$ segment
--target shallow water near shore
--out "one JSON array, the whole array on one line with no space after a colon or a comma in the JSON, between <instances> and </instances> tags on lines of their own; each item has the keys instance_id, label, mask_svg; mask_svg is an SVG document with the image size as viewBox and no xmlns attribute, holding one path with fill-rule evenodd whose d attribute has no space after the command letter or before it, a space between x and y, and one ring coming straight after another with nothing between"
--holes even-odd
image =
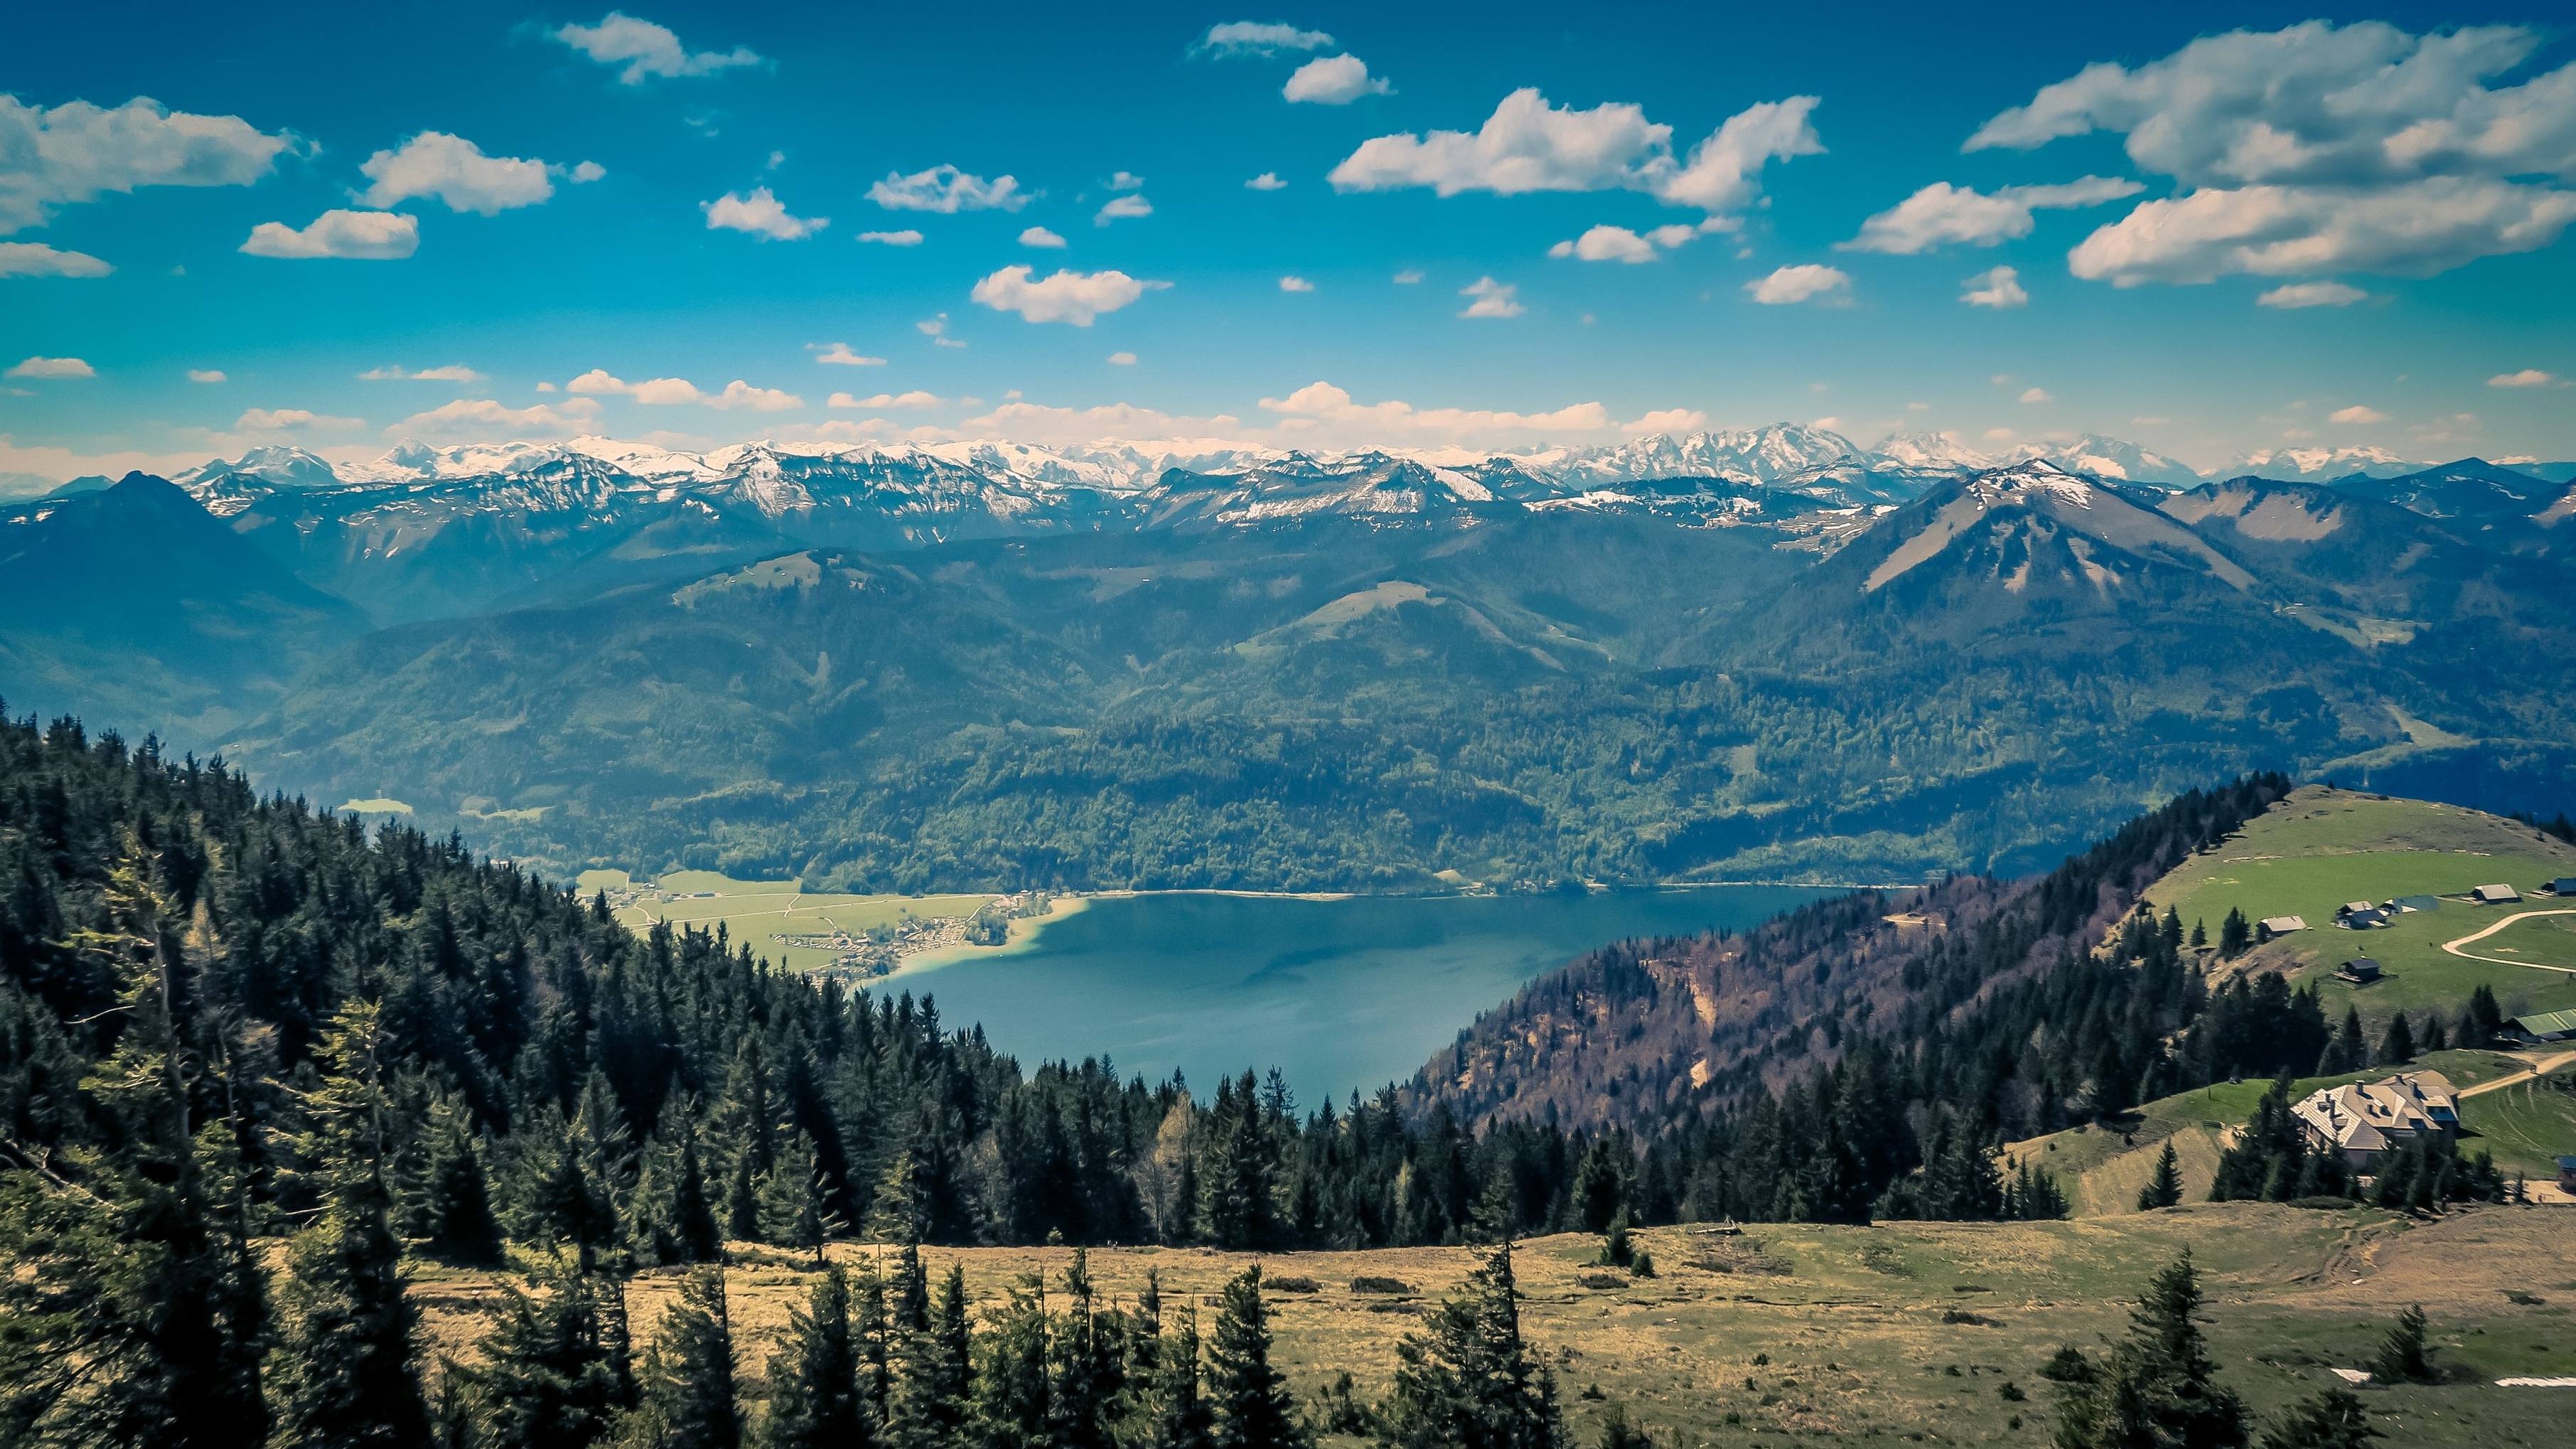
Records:
<instances>
[{"instance_id":1,"label":"shallow water near shore","mask_svg":"<svg viewBox=\"0 0 2576 1449\"><path fill-rule=\"evenodd\" d=\"M1742 929L1833 890L1787 886L1717 886L1576 894L1316 899L1177 892L1094 898L1011 949L923 963L877 988L933 994L944 1022L953 1029L980 1022L994 1044L1032 1068L1038 1061L1109 1054L1120 1072L1158 1079L1178 1068L1201 1095L1214 1089L1218 1074L1279 1067L1306 1106L1407 1078L1479 1014L1507 1000L1525 981L1599 945L1628 936L1688 934L1716 927Z\"/></svg>"}]
</instances>

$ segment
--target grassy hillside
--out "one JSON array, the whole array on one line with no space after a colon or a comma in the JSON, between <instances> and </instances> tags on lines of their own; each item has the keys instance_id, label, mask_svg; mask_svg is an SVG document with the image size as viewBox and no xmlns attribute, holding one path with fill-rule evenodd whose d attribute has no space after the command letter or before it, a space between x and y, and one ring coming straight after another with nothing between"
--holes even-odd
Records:
<instances>
[{"instance_id":1,"label":"grassy hillside","mask_svg":"<svg viewBox=\"0 0 2576 1449\"><path fill-rule=\"evenodd\" d=\"M2487 1386L2504 1374L2576 1374L2575 1268L2566 1251L2568 1213L2547 1208L2480 1209L2419 1224L2374 1211L2320 1212L2254 1204L2213 1204L2118 1219L2035 1224L1752 1227L1740 1236L1687 1226L1640 1233L1663 1274L1634 1282L1587 1267L1599 1239L1561 1235L1525 1243L1519 1260L1525 1329L1554 1354L1576 1443L1593 1443L1602 1411L1621 1404L1666 1442L1740 1444L1769 1438L2045 1445L2057 1419L2039 1366L2061 1345L2117 1334L2148 1275L2187 1247L2209 1277L2210 1329L2224 1379L2265 1415L2332 1382L2326 1369L2360 1363L2401 1304L2422 1303L2432 1322L2436 1361L2460 1381L2374 1392L2365 1399L2388 1447L2557 1442L2566 1395ZM1386 1391L1400 1337L1471 1265L1463 1249L1268 1255L1267 1274L1312 1279L1318 1291L1272 1293L1279 1359L1302 1400L1347 1368L1371 1400ZM1095 1250L1089 1262L1105 1294L1133 1300L1150 1268L1161 1274L1167 1296L1199 1301L1204 1324L1219 1285L1253 1259L1206 1249ZM743 1372L756 1378L788 1309L813 1282L803 1265L758 1250L729 1276ZM418 1288L441 1346L461 1350L498 1296L486 1277L432 1269ZM1071 1254L1065 1249L929 1249L932 1273L961 1258L978 1301L990 1304L1022 1273L1060 1275ZM657 1323L675 1280L647 1274L629 1292L638 1335ZM1398 1278L1411 1294L1358 1294L1348 1286L1357 1275ZM835 1257L856 1262L875 1250L836 1244Z\"/></svg>"},{"instance_id":2,"label":"grassy hillside","mask_svg":"<svg viewBox=\"0 0 2576 1449\"><path fill-rule=\"evenodd\" d=\"M2312 928L2259 948L2237 963L2241 970L2284 970L2318 989L2333 1020L2352 1002L2374 1030L2399 1010L2455 1015L2477 985L2490 986L2507 1014L2576 1007L2576 976L2452 956L2441 944L2477 932L2515 911L2550 907L2545 900L2499 910L2445 898L2437 911L2404 915L2385 928L2353 933L2332 927L2335 908L2346 901L2421 894L2454 897L2482 884L2507 881L2528 895L2546 879L2576 873L2576 847L2502 817L2454 806L2309 785L2295 792L2213 851L2187 859L2146 893L2159 908L2172 905L2187 924L2205 921L2213 941L2228 910L2240 909L2250 918L2302 915ZM2501 957L2500 944L2555 965L2576 967L2576 940L2544 920L2523 922L2468 949ZM2388 979L2353 989L2332 977L2342 960L2367 954L2380 962Z\"/></svg>"},{"instance_id":3,"label":"grassy hillside","mask_svg":"<svg viewBox=\"0 0 2576 1449\"><path fill-rule=\"evenodd\" d=\"M712 871L668 872L652 882L678 899L641 899L616 907L617 920L640 933L661 922L707 930L724 925L731 940L794 971L829 966L842 953L835 949L786 945L779 936L810 936L839 930L860 933L913 921L952 921L970 917L995 898L990 895L867 895L805 892L797 881L740 880ZM633 884L625 871L596 870L582 873L577 884L583 892L624 890Z\"/></svg>"}]
</instances>

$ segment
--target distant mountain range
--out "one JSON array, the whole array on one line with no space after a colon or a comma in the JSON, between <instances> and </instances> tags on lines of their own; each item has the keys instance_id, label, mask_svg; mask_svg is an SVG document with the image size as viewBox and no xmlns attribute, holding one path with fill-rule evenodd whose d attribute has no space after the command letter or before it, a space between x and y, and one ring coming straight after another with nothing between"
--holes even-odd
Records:
<instances>
[{"instance_id":1,"label":"distant mountain range","mask_svg":"<svg viewBox=\"0 0 2576 1449\"><path fill-rule=\"evenodd\" d=\"M2494 807L2576 807L2576 626L2562 607L2576 581L2576 489L2475 459L2385 476L2139 483L2163 461L2093 439L2076 459L1986 466L1943 439L1898 440L1865 455L1831 434L1789 426L1572 453L1510 455L747 445L701 456L603 440L397 452L357 470L287 449L0 509L0 698L224 754L322 802L385 798L543 867L710 865L876 889L987 885L1410 888L1458 878L1504 884L1829 875L1865 879L2037 864L2161 795L2249 766L2331 775Z\"/></svg>"}]
</instances>

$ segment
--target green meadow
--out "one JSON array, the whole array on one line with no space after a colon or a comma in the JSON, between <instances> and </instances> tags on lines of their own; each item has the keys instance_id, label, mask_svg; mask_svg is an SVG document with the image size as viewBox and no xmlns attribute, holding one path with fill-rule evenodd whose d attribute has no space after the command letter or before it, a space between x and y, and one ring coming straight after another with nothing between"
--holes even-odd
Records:
<instances>
[{"instance_id":1,"label":"green meadow","mask_svg":"<svg viewBox=\"0 0 2576 1449\"><path fill-rule=\"evenodd\" d=\"M707 871L675 871L649 883L633 881L625 871L595 870L582 873L576 882L581 892L617 891L652 883L679 899L639 901L617 908L617 919L641 933L662 922L709 931L723 925L732 940L789 969L803 971L829 966L840 953L828 948L783 945L777 937L845 930L856 933L913 919L932 920L970 917L996 897L989 895L861 895L805 892L797 881L746 881Z\"/></svg>"}]
</instances>

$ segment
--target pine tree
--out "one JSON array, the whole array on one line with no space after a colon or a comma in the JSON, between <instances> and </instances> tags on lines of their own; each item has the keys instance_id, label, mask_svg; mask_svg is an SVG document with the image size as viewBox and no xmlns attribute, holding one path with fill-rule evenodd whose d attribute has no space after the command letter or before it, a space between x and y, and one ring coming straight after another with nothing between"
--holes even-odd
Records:
<instances>
[{"instance_id":1,"label":"pine tree","mask_svg":"<svg viewBox=\"0 0 2576 1449\"><path fill-rule=\"evenodd\" d=\"M0 1171L0 1407L0 1442L175 1449L250 1449L268 1435L259 1346L266 1327L266 1281L251 1252L247 1195L234 1123L217 1118L192 1128L190 1062L224 1054L192 1050L181 1035L173 942L163 934L170 901L157 882L158 860L129 831L107 873L98 924L71 932L64 944L115 992L114 1044L79 1082L81 1098L118 1145L112 1152L73 1147L58 1171L11 1144L12 1170Z\"/></svg>"},{"instance_id":2,"label":"pine tree","mask_svg":"<svg viewBox=\"0 0 2576 1449\"><path fill-rule=\"evenodd\" d=\"M904 1339L889 1415L887 1441L901 1449L948 1449L962 1442L970 1414L974 1383L971 1362L971 1319L962 1266L952 1265L921 1328ZM896 1325L901 1328L904 1321L899 1310Z\"/></svg>"},{"instance_id":3,"label":"pine tree","mask_svg":"<svg viewBox=\"0 0 2576 1449\"><path fill-rule=\"evenodd\" d=\"M2232 959L2244 953L2252 945L2252 931L2251 924L2240 909L2232 907L2222 924L2219 953L2222 958Z\"/></svg>"},{"instance_id":4,"label":"pine tree","mask_svg":"<svg viewBox=\"0 0 2576 1449\"><path fill-rule=\"evenodd\" d=\"M2319 1075L2337 1075L2364 1070L2370 1065L2368 1046L2357 1008L2348 1007L2346 1017L2318 1063Z\"/></svg>"},{"instance_id":5,"label":"pine tree","mask_svg":"<svg viewBox=\"0 0 2576 1449\"><path fill-rule=\"evenodd\" d=\"M429 1249L452 1263L489 1266L500 1261L501 1228L492 1210L486 1180L467 1112L461 1103L444 1099L432 1109L424 1183L423 1217Z\"/></svg>"},{"instance_id":6,"label":"pine tree","mask_svg":"<svg viewBox=\"0 0 2576 1449\"><path fill-rule=\"evenodd\" d=\"M800 1129L792 1130L778 1150L772 1168L761 1180L757 1213L761 1239L775 1246L812 1251L819 1265L823 1260L823 1246L831 1232L827 1186L821 1174L812 1140Z\"/></svg>"},{"instance_id":7,"label":"pine tree","mask_svg":"<svg viewBox=\"0 0 2576 1449\"><path fill-rule=\"evenodd\" d=\"M719 1267L693 1268L681 1282L677 1303L668 1310L640 1377L640 1402L627 1431L627 1440L641 1449L736 1449L742 1438L740 1414L735 1401L735 1367L723 1273Z\"/></svg>"},{"instance_id":8,"label":"pine tree","mask_svg":"<svg viewBox=\"0 0 2576 1449\"><path fill-rule=\"evenodd\" d=\"M1443 1449L1455 1445L1489 1446L1493 1449L1558 1449L1566 1442L1552 1374L1521 1334L1511 1241L1501 1237L1486 1251L1460 1291L1448 1297L1423 1331L1408 1335L1399 1346L1396 1379L1385 1409L1384 1442L1402 1449Z\"/></svg>"},{"instance_id":9,"label":"pine tree","mask_svg":"<svg viewBox=\"0 0 2576 1449\"><path fill-rule=\"evenodd\" d=\"M867 1449L873 1441L872 1424L862 1402L860 1349L853 1330L849 1282L843 1270L833 1265L820 1276L806 1305L791 1307L788 1326L767 1364L771 1393L761 1440L764 1449Z\"/></svg>"},{"instance_id":10,"label":"pine tree","mask_svg":"<svg viewBox=\"0 0 2576 1449\"><path fill-rule=\"evenodd\" d=\"M2215 1382L2215 1369L2197 1320L2202 1295L2188 1251L2156 1277L2132 1314L2129 1335L2112 1349L2108 1362L2086 1376L2070 1373L2061 1383L2061 1417L2057 1440L2059 1449L2242 1449L2248 1438L2248 1416L2241 1399Z\"/></svg>"},{"instance_id":11,"label":"pine tree","mask_svg":"<svg viewBox=\"0 0 2576 1449\"><path fill-rule=\"evenodd\" d=\"M1051 1377L1048 1360L1049 1325L1044 1281L1033 1273L1010 1288L1005 1310L991 1321L985 1334L974 1381L974 1413L987 1443L997 1449L1050 1445L1052 1441Z\"/></svg>"},{"instance_id":12,"label":"pine tree","mask_svg":"<svg viewBox=\"0 0 2576 1449\"><path fill-rule=\"evenodd\" d=\"M2376 1064L2383 1066L2402 1066L2412 1062L2416 1054L2416 1044L2407 1014L2401 1010L2393 1016L2379 1047Z\"/></svg>"},{"instance_id":13,"label":"pine tree","mask_svg":"<svg viewBox=\"0 0 2576 1449\"><path fill-rule=\"evenodd\" d=\"M480 1418L480 1449L582 1449L607 1437L618 1414L632 1404L633 1386L616 1323L623 1316L605 1308L600 1279L580 1271L575 1260L560 1257L530 1285L542 1294L510 1287L502 1316L482 1342L482 1364L471 1368L450 1367L448 1376L461 1377Z\"/></svg>"},{"instance_id":14,"label":"pine tree","mask_svg":"<svg viewBox=\"0 0 2576 1449\"><path fill-rule=\"evenodd\" d=\"M2329 1388L2290 1407L2279 1426L2265 1432L2261 1441L2262 1449L2365 1449L2380 1436L2370 1423L2362 1403L2355 1395L2341 1388Z\"/></svg>"},{"instance_id":15,"label":"pine tree","mask_svg":"<svg viewBox=\"0 0 2576 1449\"><path fill-rule=\"evenodd\" d=\"M2420 1307L2410 1306L2400 1312L2395 1322L2384 1337L2373 1361L2372 1373L2382 1382L2430 1382L2433 1376L2427 1350L2427 1320Z\"/></svg>"},{"instance_id":16,"label":"pine tree","mask_svg":"<svg viewBox=\"0 0 2576 1449\"><path fill-rule=\"evenodd\" d=\"M1208 1356L1207 1397L1215 1420L1215 1442L1219 1449L1286 1449L1307 1443L1283 1374L1270 1363L1270 1333L1260 1295L1260 1269L1257 1263L1227 1283Z\"/></svg>"},{"instance_id":17,"label":"pine tree","mask_svg":"<svg viewBox=\"0 0 2576 1449\"><path fill-rule=\"evenodd\" d=\"M2205 949L2209 942L2204 918L2196 918L2189 939L2189 946L2196 951Z\"/></svg>"},{"instance_id":18,"label":"pine tree","mask_svg":"<svg viewBox=\"0 0 2576 1449\"><path fill-rule=\"evenodd\" d=\"M2158 1158L2153 1178L2139 1193L2137 1205L2140 1212L2176 1206L2182 1200L2183 1190L2176 1149L2168 1137Z\"/></svg>"},{"instance_id":19,"label":"pine tree","mask_svg":"<svg viewBox=\"0 0 2576 1449\"><path fill-rule=\"evenodd\" d=\"M1201 1391L1200 1344L1196 1305L1185 1306L1169 1341L1158 1348L1152 1391L1139 1449L1214 1449L1217 1443L1213 1410Z\"/></svg>"},{"instance_id":20,"label":"pine tree","mask_svg":"<svg viewBox=\"0 0 2576 1449\"><path fill-rule=\"evenodd\" d=\"M325 1075L302 1104L309 1127L298 1144L322 1202L318 1219L291 1242L287 1279L278 1292L277 1331L265 1370L276 1442L296 1446L410 1445L427 1438L428 1416L414 1362L415 1309L406 1301L385 1171L391 1156L387 1065L392 1050L375 1003L358 1002L343 1008L316 1051Z\"/></svg>"},{"instance_id":21,"label":"pine tree","mask_svg":"<svg viewBox=\"0 0 2576 1449\"><path fill-rule=\"evenodd\" d=\"M879 1179L867 1207L864 1235L869 1242L894 1244L918 1243L927 1235L931 1220L930 1183L916 1156L908 1149L897 1152Z\"/></svg>"},{"instance_id":22,"label":"pine tree","mask_svg":"<svg viewBox=\"0 0 2576 1449\"><path fill-rule=\"evenodd\" d=\"M1109 1449L1114 1437L1116 1415L1125 1397L1127 1359L1124 1316L1101 1309L1088 1268L1087 1251L1077 1249L1064 1277L1065 1309L1049 1342L1051 1388L1049 1399L1053 1425L1049 1440L1060 1449Z\"/></svg>"}]
</instances>

